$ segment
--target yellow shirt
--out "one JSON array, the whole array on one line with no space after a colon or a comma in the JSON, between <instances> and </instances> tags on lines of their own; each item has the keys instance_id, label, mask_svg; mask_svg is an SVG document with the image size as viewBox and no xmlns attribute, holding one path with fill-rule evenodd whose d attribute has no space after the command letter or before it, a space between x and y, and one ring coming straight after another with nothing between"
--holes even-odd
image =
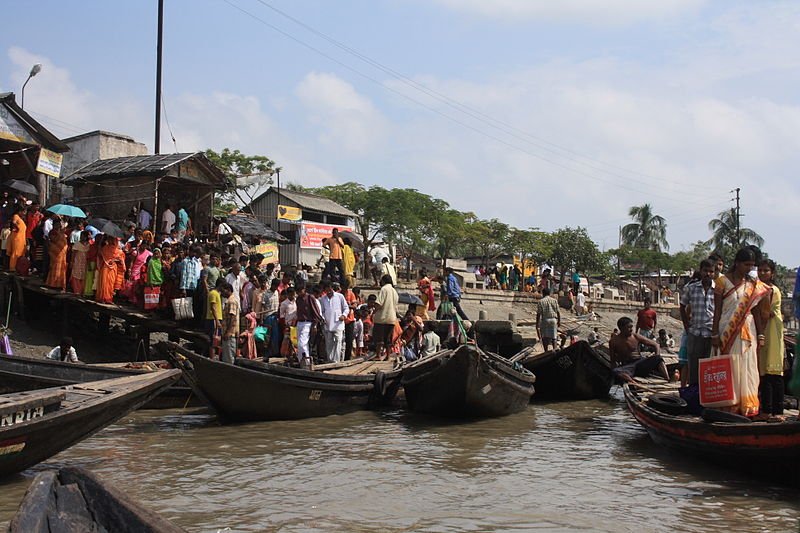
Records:
<instances>
[{"instance_id":1,"label":"yellow shirt","mask_svg":"<svg viewBox=\"0 0 800 533\"><path fill-rule=\"evenodd\" d=\"M222 320L222 313L221 294L216 290L208 291L206 320Z\"/></svg>"}]
</instances>

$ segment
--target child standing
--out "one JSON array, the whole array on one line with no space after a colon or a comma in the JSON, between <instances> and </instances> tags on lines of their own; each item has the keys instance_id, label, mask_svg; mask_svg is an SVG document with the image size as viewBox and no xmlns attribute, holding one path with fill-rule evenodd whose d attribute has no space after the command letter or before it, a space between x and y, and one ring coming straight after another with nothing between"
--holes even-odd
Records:
<instances>
[{"instance_id":1,"label":"child standing","mask_svg":"<svg viewBox=\"0 0 800 533\"><path fill-rule=\"evenodd\" d=\"M766 324L763 335L758 335L758 357L760 380L759 391L761 410L758 418L776 420L782 420L784 397L783 371L785 354L783 321L781 310L781 297L780 290L773 285L776 266L772 260L765 259L759 264L758 273L760 280L772 289L770 297L763 299L770 304L762 307L762 318Z\"/></svg>"},{"instance_id":2,"label":"child standing","mask_svg":"<svg viewBox=\"0 0 800 533\"><path fill-rule=\"evenodd\" d=\"M365 355L364 344L364 325L362 319L366 312L364 309L358 309L354 312L355 320L353 330L353 337L355 352L353 357L360 357Z\"/></svg>"}]
</instances>

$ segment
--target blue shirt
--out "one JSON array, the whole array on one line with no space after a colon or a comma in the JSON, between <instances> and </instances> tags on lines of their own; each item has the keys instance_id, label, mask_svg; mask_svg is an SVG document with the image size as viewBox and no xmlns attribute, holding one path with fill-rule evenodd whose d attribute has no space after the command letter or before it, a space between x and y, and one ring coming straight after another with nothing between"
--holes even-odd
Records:
<instances>
[{"instance_id":1,"label":"blue shirt","mask_svg":"<svg viewBox=\"0 0 800 533\"><path fill-rule=\"evenodd\" d=\"M180 263L180 280L179 289L184 290L196 290L202 268L201 263L199 258L187 257Z\"/></svg>"},{"instance_id":2,"label":"blue shirt","mask_svg":"<svg viewBox=\"0 0 800 533\"><path fill-rule=\"evenodd\" d=\"M447 279L446 292L449 298L454 299L461 299L461 290L456 277L453 273L450 273Z\"/></svg>"},{"instance_id":3,"label":"blue shirt","mask_svg":"<svg viewBox=\"0 0 800 533\"><path fill-rule=\"evenodd\" d=\"M93 226L91 225L87 225L89 226L86 226L85 230L89 232L92 238L93 240L99 232L99 230Z\"/></svg>"},{"instance_id":4,"label":"blue shirt","mask_svg":"<svg viewBox=\"0 0 800 533\"><path fill-rule=\"evenodd\" d=\"M178 211L175 225L175 229L179 231L184 231L188 229L189 216L185 209L182 208Z\"/></svg>"}]
</instances>

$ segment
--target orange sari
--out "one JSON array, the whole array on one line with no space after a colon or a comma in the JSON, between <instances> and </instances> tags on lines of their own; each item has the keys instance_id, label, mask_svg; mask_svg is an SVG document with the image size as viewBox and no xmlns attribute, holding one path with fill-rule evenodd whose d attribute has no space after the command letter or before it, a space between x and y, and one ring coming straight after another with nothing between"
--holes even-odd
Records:
<instances>
[{"instance_id":1,"label":"orange sari","mask_svg":"<svg viewBox=\"0 0 800 533\"><path fill-rule=\"evenodd\" d=\"M12 271L15 269L17 260L26 253L26 225L22 218L17 214L14 214L12 220L12 232L8 239L7 248L7 252L10 258L9 267Z\"/></svg>"},{"instance_id":2,"label":"orange sari","mask_svg":"<svg viewBox=\"0 0 800 533\"><path fill-rule=\"evenodd\" d=\"M108 237L98 252L97 265L97 280L96 301L103 303L111 303L116 290L122 287L124 281L125 265L125 260L124 253L119 249L116 238Z\"/></svg>"},{"instance_id":3,"label":"orange sari","mask_svg":"<svg viewBox=\"0 0 800 533\"><path fill-rule=\"evenodd\" d=\"M49 287L64 290L66 289L67 275L67 255L68 245L66 237L63 231L53 229L49 235L49 249L50 265L46 285Z\"/></svg>"}]
</instances>

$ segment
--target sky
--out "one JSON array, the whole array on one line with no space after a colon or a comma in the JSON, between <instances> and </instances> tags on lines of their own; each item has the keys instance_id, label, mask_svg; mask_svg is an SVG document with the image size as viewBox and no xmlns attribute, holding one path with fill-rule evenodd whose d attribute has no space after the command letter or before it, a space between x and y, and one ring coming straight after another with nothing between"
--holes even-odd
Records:
<instances>
[{"instance_id":1,"label":"sky","mask_svg":"<svg viewBox=\"0 0 800 533\"><path fill-rule=\"evenodd\" d=\"M281 180L311 187L354 181L368 185L413 188L447 201L454 208L523 228L586 227L601 249L617 248L619 227L629 222L628 208L648 202L666 221L671 252L689 249L695 241L709 239L708 221L733 206L734 188L741 188L742 224L764 236L766 253L788 267L799 264L800 182L795 174L800 158L800 3L771 1L506 0L165 0L163 70L162 152L228 148L268 156L283 168ZM6 24L0 36L0 91L19 91L33 63L44 65L25 90L25 109L61 138L99 129L128 134L153 149L157 0L68 2L41 0L5 4Z\"/></svg>"}]
</instances>

